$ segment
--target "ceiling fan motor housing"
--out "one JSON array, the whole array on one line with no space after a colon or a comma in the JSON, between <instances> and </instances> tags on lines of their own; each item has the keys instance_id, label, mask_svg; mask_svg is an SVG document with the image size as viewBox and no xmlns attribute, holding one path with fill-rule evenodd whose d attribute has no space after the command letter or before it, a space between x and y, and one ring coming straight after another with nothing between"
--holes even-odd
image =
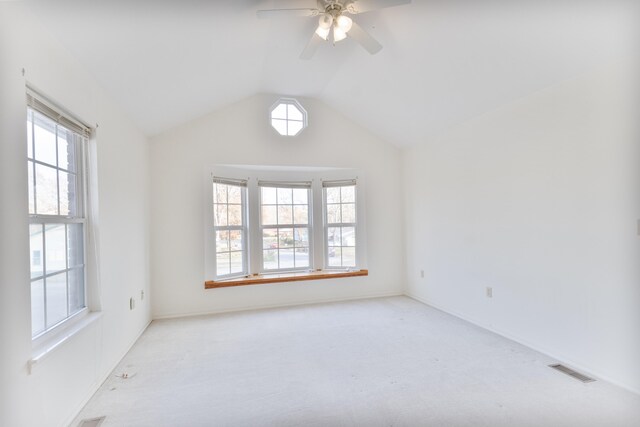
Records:
<instances>
[{"instance_id":1,"label":"ceiling fan motor housing","mask_svg":"<svg viewBox=\"0 0 640 427\"><path fill-rule=\"evenodd\" d=\"M341 2L332 0L318 0L318 8L325 11L325 13L331 15L334 19L340 15L344 12L348 12L348 5L352 3L351 1L346 1Z\"/></svg>"}]
</instances>

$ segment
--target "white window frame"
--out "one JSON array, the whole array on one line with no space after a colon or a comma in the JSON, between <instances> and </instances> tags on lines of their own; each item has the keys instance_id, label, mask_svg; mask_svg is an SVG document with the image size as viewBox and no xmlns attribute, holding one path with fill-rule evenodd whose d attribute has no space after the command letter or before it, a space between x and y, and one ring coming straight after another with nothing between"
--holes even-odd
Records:
<instances>
[{"instance_id":1,"label":"white window frame","mask_svg":"<svg viewBox=\"0 0 640 427\"><path fill-rule=\"evenodd\" d=\"M268 117L269 125L277 135L284 137L294 137L299 135L308 127L308 113L296 99L292 98L279 98L270 108ZM273 115L274 110L281 105L287 106L292 105L302 114L303 120L299 120L289 119L288 108L285 108L287 112L284 119L280 118L274 118ZM282 135L273 124L273 120L284 120L286 125L287 133ZM301 122L302 126L298 132L294 134L289 134L289 121Z\"/></svg>"},{"instance_id":2,"label":"white window frame","mask_svg":"<svg viewBox=\"0 0 640 427\"><path fill-rule=\"evenodd\" d=\"M215 243L215 233L212 233L213 223L213 203L212 176L224 177L230 179L242 179L247 181L246 197L247 237L244 241L247 245L248 267L247 276L255 274L267 275L272 274L280 274L293 271L338 270L350 271L368 268L366 252L365 181L363 174L354 169L306 167L225 165L216 165L204 169L203 176L204 211L205 255L204 281L216 280ZM259 182L283 183L311 182L309 201L309 268L292 269L264 270L263 265L262 231L260 218L261 212L261 198ZM352 181L356 181L356 265L352 267L328 267L328 244L326 236L326 205L324 197L323 181Z\"/></svg>"},{"instance_id":3,"label":"white window frame","mask_svg":"<svg viewBox=\"0 0 640 427\"><path fill-rule=\"evenodd\" d=\"M248 275L248 241L249 235L247 223L248 222L247 207L247 180L225 178L212 175L211 190L212 194L215 183L240 187L241 191L241 203L242 225L238 226L233 226L229 225L223 226L216 225L214 220L213 222L214 248L214 256L217 256L217 249L215 241L215 235L217 231L240 231L242 234L242 256L243 268L241 272L230 272L229 274L217 275L217 257L216 260L216 267L214 276L215 280L221 280L246 276ZM212 197L212 216L215 202Z\"/></svg>"},{"instance_id":4,"label":"white window frame","mask_svg":"<svg viewBox=\"0 0 640 427\"><path fill-rule=\"evenodd\" d=\"M313 268L313 223L312 219L313 215L312 211L313 207L311 181L292 182L286 181L262 181L258 180L258 196L260 211L258 218L260 242L259 274L268 274L299 271L308 271ZM273 269L265 269L264 264L264 250L262 238L265 229L287 229L292 228L295 236L295 228L306 228L308 231L309 249L309 265L302 267L292 267ZM308 211L307 216L307 225L295 224L295 221L289 224L263 225L262 218L262 187L273 188L303 188L307 190ZM292 208L292 220L294 217L294 213Z\"/></svg>"},{"instance_id":5,"label":"white window frame","mask_svg":"<svg viewBox=\"0 0 640 427\"><path fill-rule=\"evenodd\" d=\"M85 318L89 314L88 267L87 256L89 227L88 220L87 187L87 167L88 143L92 132L91 128L75 117L31 88L27 88L27 114L32 111L45 117L60 126L72 132L76 141L74 155L76 183L76 207L77 211L75 215L61 215L59 211L57 215L37 213L37 187L33 188L34 207L36 213L28 212L30 228L34 225L65 224L65 245L68 244L67 225L72 224L82 224L82 265L68 266L69 256L68 250L65 256L65 269L50 273L46 273L46 236L42 235L41 262L43 270L43 276L35 280L43 279L43 284L45 303L45 329L31 336L34 348L50 341ZM55 324L47 325L46 316L46 278L63 273L67 274L67 286L69 282L68 274L74 270L82 267L83 291L83 307L74 313L70 313L67 300L67 316ZM67 171L59 166L41 162L35 158L34 146L32 145L33 158L27 158L27 167L33 167L32 172L35 179L35 164L42 164L56 170L56 175L60 171ZM33 144L34 131L32 126L32 138L28 143ZM56 146L56 159L59 154ZM30 285L34 279L30 278ZM67 297L69 290L67 287Z\"/></svg>"},{"instance_id":6,"label":"white window frame","mask_svg":"<svg viewBox=\"0 0 640 427\"><path fill-rule=\"evenodd\" d=\"M325 262L324 269L331 270L354 270L358 265L358 243L359 239L358 220L358 186L356 178L348 180L324 180L322 184L323 210L323 234L324 240ZM331 227L353 227L356 241L355 250L355 265L351 266L333 266L329 265L329 237L328 232ZM356 222L346 223L347 222L329 223L328 218L327 188L339 188L345 186L355 186L354 192L355 218ZM341 250L346 246L340 245ZM341 252L341 262L343 257ZM344 203L338 203L341 205Z\"/></svg>"}]
</instances>

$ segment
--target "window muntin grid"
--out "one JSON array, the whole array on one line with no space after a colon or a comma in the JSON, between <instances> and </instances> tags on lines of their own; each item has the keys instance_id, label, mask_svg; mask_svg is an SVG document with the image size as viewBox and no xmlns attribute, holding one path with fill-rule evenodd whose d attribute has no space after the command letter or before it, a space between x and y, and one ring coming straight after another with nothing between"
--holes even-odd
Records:
<instances>
[{"instance_id":1,"label":"window muntin grid","mask_svg":"<svg viewBox=\"0 0 640 427\"><path fill-rule=\"evenodd\" d=\"M246 212L246 187L242 185L235 185L227 183L213 182L213 207L216 256L216 279L247 275L248 270Z\"/></svg>"},{"instance_id":2,"label":"window muntin grid","mask_svg":"<svg viewBox=\"0 0 640 427\"><path fill-rule=\"evenodd\" d=\"M262 185L259 187L260 193L260 228L262 244L262 263L261 268L263 272L305 270L311 268L311 230L310 189Z\"/></svg>"},{"instance_id":3,"label":"window muntin grid","mask_svg":"<svg viewBox=\"0 0 640 427\"><path fill-rule=\"evenodd\" d=\"M293 99L281 99L270 109L270 122L272 127L282 136L294 136L299 134L307 125L307 113L297 101Z\"/></svg>"},{"instance_id":4,"label":"window muntin grid","mask_svg":"<svg viewBox=\"0 0 640 427\"><path fill-rule=\"evenodd\" d=\"M325 268L351 268L356 267L357 263L356 252L356 185L342 185L340 186L325 186L323 190L325 221Z\"/></svg>"},{"instance_id":5,"label":"window muntin grid","mask_svg":"<svg viewBox=\"0 0 640 427\"><path fill-rule=\"evenodd\" d=\"M29 233L31 258L30 270L32 337L37 338L86 308L84 247L85 233L83 163L85 138L63 126L51 118L29 107L27 113L28 210L30 223Z\"/></svg>"}]
</instances>

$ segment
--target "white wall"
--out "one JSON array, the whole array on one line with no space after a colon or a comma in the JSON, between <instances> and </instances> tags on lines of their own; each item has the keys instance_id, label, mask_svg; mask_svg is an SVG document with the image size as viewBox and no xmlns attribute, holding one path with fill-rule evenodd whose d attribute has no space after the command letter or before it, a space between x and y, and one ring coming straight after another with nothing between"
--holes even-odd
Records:
<instances>
[{"instance_id":1,"label":"white wall","mask_svg":"<svg viewBox=\"0 0 640 427\"><path fill-rule=\"evenodd\" d=\"M638 196L640 150L638 124L640 114L637 75L630 64L611 65L532 95L455 127L437 139L403 152L407 251L408 293L424 301L506 335L592 373L640 392L640 279L638 272L640 245L636 222L640 211ZM493 287L493 299L484 296L487 285Z\"/></svg>"},{"instance_id":2,"label":"white wall","mask_svg":"<svg viewBox=\"0 0 640 427\"><path fill-rule=\"evenodd\" d=\"M154 288L153 309L154 317L227 311L231 310L402 293L404 278L401 193L400 188L400 150L376 138L317 100L298 98L309 114L309 127L296 138L280 137L270 126L267 119L269 107L277 100L277 96L257 95L153 138L151 143L152 197L152 280ZM203 172L216 164L335 167L354 168L364 172L366 180L366 218L368 277L248 286L205 290L203 281L204 263L204 221Z\"/></svg>"},{"instance_id":3,"label":"white wall","mask_svg":"<svg viewBox=\"0 0 640 427\"><path fill-rule=\"evenodd\" d=\"M0 3L0 343L0 426L61 426L67 424L128 349L150 320L150 301L139 302L140 289L149 293L148 252L148 148L146 138L130 124L77 62L45 32L19 2ZM71 112L90 124L100 123L97 138L99 219L100 241L100 297L103 316L59 347L35 366L32 374L28 376L27 363L32 355L31 345L27 195L25 82L31 84ZM137 309L130 311L128 305L130 295L138 299Z\"/></svg>"}]
</instances>

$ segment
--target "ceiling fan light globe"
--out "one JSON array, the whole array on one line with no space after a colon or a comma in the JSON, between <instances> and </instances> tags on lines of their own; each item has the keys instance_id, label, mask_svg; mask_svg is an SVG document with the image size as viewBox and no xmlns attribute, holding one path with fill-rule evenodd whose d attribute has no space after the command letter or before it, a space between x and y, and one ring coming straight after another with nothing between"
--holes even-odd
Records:
<instances>
[{"instance_id":1,"label":"ceiling fan light globe","mask_svg":"<svg viewBox=\"0 0 640 427\"><path fill-rule=\"evenodd\" d=\"M325 28L319 25L315 32L316 34L324 40L327 40L328 37L330 32L330 26L329 28Z\"/></svg>"},{"instance_id":2,"label":"ceiling fan light globe","mask_svg":"<svg viewBox=\"0 0 640 427\"><path fill-rule=\"evenodd\" d=\"M334 26L333 31L333 38L334 42L338 42L345 39L347 37L346 32L337 26Z\"/></svg>"},{"instance_id":3,"label":"ceiling fan light globe","mask_svg":"<svg viewBox=\"0 0 640 427\"><path fill-rule=\"evenodd\" d=\"M329 30L331 27L333 23L333 18L334 17L329 14L321 14L319 18L319 28L323 28Z\"/></svg>"},{"instance_id":4,"label":"ceiling fan light globe","mask_svg":"<svg viewBox=\"0 0 640 427\"><path fill-rule=\"evenodd\" d=\"M347 16L343 15L341 15L336 18L336 26L342 31L346 34L351 28L353 23L352 19Z\"/></svg>"}]
</instances>

